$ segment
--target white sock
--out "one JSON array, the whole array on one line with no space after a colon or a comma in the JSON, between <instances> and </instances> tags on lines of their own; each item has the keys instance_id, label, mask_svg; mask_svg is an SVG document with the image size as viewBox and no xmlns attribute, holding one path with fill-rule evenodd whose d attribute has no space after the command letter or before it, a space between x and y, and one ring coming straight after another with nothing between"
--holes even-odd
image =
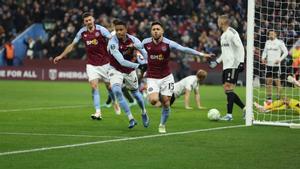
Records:
<instances>
[{"instance_id":1,"label":"white sock","mask_svg":"<svg viewBox=\"0 0 300 169\"><path fill-rule=\"evenodd\" d=\"M130 120L134 119L133 115L131 114L129 115L128 116L129 121Z\"/></svg>"},{"instance_id":2,"label":"white sock","mask_svg":"<svg viewBox=\"0 0 300 169\"><path fill-rule=\"evenodd\" d=\"M143 109L142 112L143 115L147 114L146 113L146 109Z\"/></svg>"}]
</instances>

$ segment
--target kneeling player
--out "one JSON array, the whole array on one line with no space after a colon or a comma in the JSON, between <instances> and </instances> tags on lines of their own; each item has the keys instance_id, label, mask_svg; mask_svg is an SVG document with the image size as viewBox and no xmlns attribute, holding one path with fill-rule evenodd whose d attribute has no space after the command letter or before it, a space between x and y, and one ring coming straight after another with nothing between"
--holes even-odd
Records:
<instances>
[{"instance_id":1,"label":"kneeling player","mask_svg":"<svg viewBox=\"0 0 300 169\"><path fill-rule=\"evenodd\" d=\"M204 109L206 107L202 107L200 102L199 85L207 76L207 72L201 69L197 71L196 75L191 75L186 77L178 82L175 83L174 88L174 92L172 96L170 101L170 105L172 105L175 101L178 98L183 95L184 95L185 110L186 109L192 109L192 107L190 107L190 97L191 91L194 91L196 103L198 108L200 109ZM155 106L161 106L161 103L159 103Z\"/></svg>"}]
</instances>

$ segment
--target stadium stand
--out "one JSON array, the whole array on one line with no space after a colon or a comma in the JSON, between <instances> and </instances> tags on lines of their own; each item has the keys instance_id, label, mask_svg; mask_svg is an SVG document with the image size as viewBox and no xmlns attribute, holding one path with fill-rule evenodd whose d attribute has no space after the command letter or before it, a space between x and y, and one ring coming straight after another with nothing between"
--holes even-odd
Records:
<instances>
[{"instance_id":1,"label":"stadium stand","mask_svg":"<svg viewBox=\"0 0 300 169\"><path fill-rule=\"evenodd\" d=\"M47 49L49 57L54 55L63 48L66 44L72 40L76 32L81 26L81 17L82 12L87 11L93 12L96 18L96 22L110 28L111 23L114 18L119 18L128 21L130 33L136 34L141 39L149 36L149 22L156 20L161 20L167 29L166 36L184 45L208 52L218 52L218 40L219 32L216 24L217 14L227 12L233 17L233 24L241 34L245 28L243 22L245 18L245 13L240 9L245 8L245 0L229 0L225 1L221 0L214 1L202 0L198 1L172 0L155 0L149 1L145 0L135 1L118 0L114 1L102 0L93 1L89 0L80 1L62 0L64 1L52 0L48 1L36 0L19 1L13 0L5 1L1 0L0 15L0 30L1 36L6 40L17 35L32 23L41 22L49 23L49 38L48 42L44 42L43 46ZM1 47L3 44L3 38L1 38ZM83 56L73 56L80 59Z\"/></svg>"},{"instance_id":2,"label":"stadium stand","mask_svg":"<svg viewBox=\"0 0 300 169\"><path fill-rule=\"evenodd\" d=\"M34 23L43 23L48 35L48 40L34 39L35 43L33 48L34 57L26 57L35 59L47 58L51 59L64 49L67 44L72 41L76 32L81 28L81 14L86 11L93 12L97 22L111 30L112 21L116 18L122 19L128 22L130 33L142 39L150 36L149 28L151 21L159 20L164 24L166 29L165 36L185 46L188 46L201 51L218 54L220 49L218 44L220 32L217 27L217 18L218 14L229 13L231 17L233 27L240 33L243 41L245 42L245 22L246 14L244 10L246 7L246 0L218 0L214 1L206 0L192 0L188 1L184 0L130 0L85 0L81 1L63 0L28 0L24 1L10 0L0 0L2 5L0 7L0 46L13 37L15 37L21 32ZM180 71L176 76L180 79L188 74L192 73L187 64L191 61L195 61L199 62L199 58L187 57L180 57L175 52L172 56L174 61L179 63L187 71ZM84 45L80 43L69 58L76 59L85 59Z\"/></svg>"}]
</instances>

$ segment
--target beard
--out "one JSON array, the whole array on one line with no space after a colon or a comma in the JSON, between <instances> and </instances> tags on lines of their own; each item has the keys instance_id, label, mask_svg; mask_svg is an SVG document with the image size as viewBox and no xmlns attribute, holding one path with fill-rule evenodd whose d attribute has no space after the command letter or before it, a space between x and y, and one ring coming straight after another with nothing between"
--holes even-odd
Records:
<instances>
[{"instance_id":1,"label":"beard","mask_svg":"<svg viewBox=\"0 0 300 169\"><path fill-rule=\"evenodd\" d=\"M162 36L157 36L159 37L154 37L154 40L158 41Z\"/></svg>"},{"instance_id":2,"label":"beard","mask_svg":"<svg viewBox=\"0 0 300 169\"><path fill-rule=\"evenodd\" d=\"M89 24L87 25L88 29L92 30L91 29L93 28L93 24Z\"/></svg>"}]
</instances>

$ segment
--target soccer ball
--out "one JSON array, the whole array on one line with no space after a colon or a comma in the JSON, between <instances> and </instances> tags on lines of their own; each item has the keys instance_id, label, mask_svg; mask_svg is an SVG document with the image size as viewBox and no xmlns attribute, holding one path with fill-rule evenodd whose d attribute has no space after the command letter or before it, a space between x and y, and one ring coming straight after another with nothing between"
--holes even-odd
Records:
<instances>
[{"instance_id":1,"label":"soccer ball","mask_svg":"<svg viewBox=\"0 0 300 169\"><path fill-rule=\"evenodd\" d=\"M219 120L221 115L220 116L220 112L216 109L210 109L208 112L207 116L209 120L216 121L218 121Z\"/></svg>"}]
</instances>

